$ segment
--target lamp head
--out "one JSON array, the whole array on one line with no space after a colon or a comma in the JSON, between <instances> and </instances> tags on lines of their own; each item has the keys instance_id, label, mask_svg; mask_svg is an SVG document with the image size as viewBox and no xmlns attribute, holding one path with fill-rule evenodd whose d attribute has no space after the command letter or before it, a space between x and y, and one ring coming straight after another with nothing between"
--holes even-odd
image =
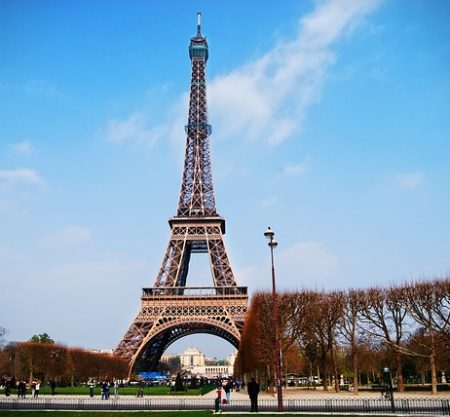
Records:
<instances>
[{"instance_id":1,"label":"lamp head","mask_svg":"<svg viewBox=\"0 0 450 417\"><path fill-rule=\"evenodd\" d=\"M276 240L272 239L271 239L268 244L270 247L274 249L275 248L278 246L278 242Z\"/></svg>"},{"instance_id":2,"label":"lamp head","mask_svg":"<svg viewBox=\"0 0 450 417\"><path fill-rule=\"evenodd\" d=\"M264 236L268 239L272 241L275 234L271 228L269 226L268 229L264 232Z\"/></svg>"}]
</instances>

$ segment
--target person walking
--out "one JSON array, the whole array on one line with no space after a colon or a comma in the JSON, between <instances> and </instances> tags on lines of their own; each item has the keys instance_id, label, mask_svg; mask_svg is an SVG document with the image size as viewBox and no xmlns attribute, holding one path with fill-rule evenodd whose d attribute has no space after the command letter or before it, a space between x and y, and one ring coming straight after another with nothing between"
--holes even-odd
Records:
<instances>
[{"instance_id":1,"label":"person walking","mask_svg":"<svg viewBox=\"0 0 450 417\"><path fill-rule=\"evenodd\" d=\"M222 412L221 408L222 394L222 386L219 381L219 383L217 385L216 395L215 404L215 412L219 412L220 413Z\"/></svg>"},{"instance_id":2,"label":"person walking","mask_svg":"<svg viewBox=\"0 0 450 417\"><path fill-rule=\"evenodd\" d=\"M119 384L117 379L114 379L114 396L116 399L119 398L118 392Z\"/></svg>"},{"instance_id":3,"label":"person walking","mask_svg":"<svg viewBox=\"0 0 450 417\"><path fill-rule=\"evenodd\" d=\"M34 394L34 398L38 398L40 389L40 381L36 381L35 386Z\"/></svg>"},{"instance_id":4,"label":"person walking","mask_svg":"<svg viewBox=\"0 0 450 417\"><path fill-rule=\"evenodd\" d=\"M94 397L94 393L95 383L93 380L90 380L89 385L89 394L92 399Z\"/></svg>"},{"instance_id":5,"label":"person walking","mask_svg":"<svg viewBox=\"0 0 450 417\"><path fill-rule=\"evenodd\" d=\"M247 388L248 393L251 403L251 412L258 412L258 395L260 391L260 389L259 385L255 380L255 378L251 378L251 381L248 383Z\"/></svg>"},{"instance_id":6,"label":"person walking","mask_svg":"<svg viewBox=\"0 0 450 417\"><path fill-rule=\"evenodd\" d=\"M223 388L225 393L227 403L229 403L231 398L231 385L229 381L227 381Z\"/></svg>"},{"instance_id":7,"label":"person walking","mask_svg":"<svg viewBox=\"0 0 450 417\"><path fill-rule=\"evenodd\" d=\"M106 381L104 381L102 382L101 391L101 398L102 400L106 399Z\"/></svg>"},{"instance_id":8,"label":"person walking","mask_svg":"<svg viewBox=\"0 0 450 417\"><path fill-rule=\"evenodd\" d=\"M19 381L18 386L18 391L17 389L18 394L18 398L25 398L26 392L26 383L23 381Z\"/></svg>"}]
</instances>

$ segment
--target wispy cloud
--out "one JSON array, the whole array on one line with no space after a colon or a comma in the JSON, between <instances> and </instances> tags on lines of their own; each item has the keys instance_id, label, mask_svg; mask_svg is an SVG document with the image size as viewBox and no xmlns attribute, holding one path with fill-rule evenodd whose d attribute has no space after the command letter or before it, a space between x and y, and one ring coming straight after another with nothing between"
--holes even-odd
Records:
<instances>
[{"instance_id":1,"label":"wispy cloud","mask_svg":"<svg viewBox=\"0 0 450 417\"><path fill-rule=\"evenodd\" d=\"M298 164L290 164L283 167L281 174L282 178L283 177L302 176L303 175L308 171L310 166L309 161L308 161Z\"/></svg>"},{"instance_id":2,"label":"wispy cloud","mask_svg":"<svg viewBox=\"0 0 450 417\"><path fill-rule=\"evenodd\" d=\"M28 155L32 154L33 150L33 148L32 144L30 140L27 140L22 142L9 145L9 148L13 150L16 153L20 155Z\"/></svg>"},{"instance_id":3,"label":"wispy cloud","mask_svg":"<svg viewBox=\"0 0 450 417\"><path fill-rule=\"evenodd\" d=\"M313 282L325 284L326 280L336 272L338 268L338 259L336 255L330 252L324 243L315 241L302 241L280 253L279 257L280 270L292 286L301 286Z\"/></svg>"},{"instance_id":4,"label":"wispy cloud","mask_svg":"<svg viewBox=\"0 0 450 417\"><path fill-rule=\"evenodd\" d=\"M32 169L14 169L10 170L0 170L0 183L13 184L24 184L36 186L42 186L46 184L45 180L39 175L39 173Z\"/></svg>"},{"instance_id":5,"label":"wispy cloud","mask_svg":"<svg viewBox=\"0 0 450 417\"><path fill-rule=\"evenodd\" d=\"M208 82L208 104L216 138L246 138L250 140L264 142L270 145L276 145L291 137L299 134L308 109L321 95L329 67L335 63L333 48L338 41L350 33L380 4L382 0L330 0L319 3L311 13L299 19L297 32L290 38L278 41L271 50L255 60L246 63L225 74L219 76ZM125 120L111 119L106 130L109 141L119 143L135 143L151 145L161 137L166 136L176 143L183 137L182 127L187 117L186 103L187 99L185 94L178 99L167 113L171 115L165 125L152 126L142 113L135 113Z\"/></svg>"},{"instance_id":6,"label":"wispy cloud","mask_svg":"<svg viewBox=\"0 0 450 417\"><path fill-rule=\"evenodd\" d=\"M412 190L416 189L422 185L424 180L424 176L423 172L417 171L419 172L414 172L397 174L394 179L397 186L404 190Z\"/></svg>"},{"instance_id":7,"label":"wispy cloud","mask_svg":"<svg viewBox=\"0 0 450 417\"><path fill-rule=\"evenodd\" d=\"M34 96L54 97L60 94L56 88L49 82L44 80L29 80L24 86L24 91L28 94Z\"/></svg>"},{"instance_id":8,"label":"wispy cloud","mask_svg":"<svg viewBox=\"0 0 450 417\"><path fill-rule=\"evenodd\" d=\"M276 257L277 282L280 289L311 288L335 288L339 285L334 278L339 271L340 267L339 259L323 242L311 241L301 241L285 249L278 247ZM266 265L259 265L255 266L250 266L239 272L240 279L247 285L256 289L262 289L270 286L270 279L261 281L261 277L267 276L269 270Z\"/></svg>"},{"instance_id":9,"label":"wispy cloud","mask_svg":"<svg viewBox=\"0 0 450 417\"><path fill-rule=\"evenodd\" d=\"M68 226L46 237L40 241L40 245L44 247L51 248L56 247L58 248L63 246L63 247L85 243L91 239L91 231L86 228L75 226Z\"/></svg>"},{"instance_id":10,"label":"wispy cloud","mask_svg":"<svg viewBox=\"0 0 450 417\"><path fill-rule=\"evenodd\" d=\"M149 127L149 119L140 112L136 112L124 120L114 119L110 120L107 125L105 134L108 141L120 144L129 143L133 143L150 147L161 137L166 133L166 128L162 126Z\"/></svg>"},{"instance_id":11,"label":"wispy cloud","mask_svg":"<svg viewBox=\"0 0 450 417\"><path fill-rule=\"evenodd\" d=\"M274 48L260 58L215 79L210 83L209 90L211 113L220 136L232 136L238 134L242 137L263 141L275 145L299 132L307 109L320 96L328 68L336 61L332 49L335 43L358 25L362 19L372 11L381 2L378 0L331 0L320 4L310 14L300 19L296 36L292 39L280 41Z\"/></svg>"}]
</instances>

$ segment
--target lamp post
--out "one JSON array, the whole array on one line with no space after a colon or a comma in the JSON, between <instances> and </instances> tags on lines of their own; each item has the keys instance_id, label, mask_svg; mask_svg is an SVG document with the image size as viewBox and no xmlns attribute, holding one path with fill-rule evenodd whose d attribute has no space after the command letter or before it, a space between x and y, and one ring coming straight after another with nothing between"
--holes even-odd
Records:
<instances>
[{"instance_id":1,"label":"lamp post","mask_svg":"<svg viewBox=\"0 0 450 417\"><path fill-rule=\"evenodd\" d=\"M274 238L275 233L273 231L269 226L264 235L269 241L268 246L270 247L271 257L272 283L273 311L274 328L275 340L275 360L276 382L277 391L278 409L279 412L283 411L282 389L281 382L281 352L279 335L278 324L278 305L276 287L275 274L274 261L273 250L277 247L278 243Z\"/></svg>"},{"instance_id":2,"label":"lamp post","mask_svg":"<svg viewBox=\"0 0 450 417\"><path fill-rule=\"evenodd\" d=\"M393 388L392 375L390 370L388 367L384 367L386 368L383 368L383 372L385 375L387 379L389 392L389 397L391 404L391 410L394 414L395 412L395 405L393 392Z\"/></svg>"}]
</instances>

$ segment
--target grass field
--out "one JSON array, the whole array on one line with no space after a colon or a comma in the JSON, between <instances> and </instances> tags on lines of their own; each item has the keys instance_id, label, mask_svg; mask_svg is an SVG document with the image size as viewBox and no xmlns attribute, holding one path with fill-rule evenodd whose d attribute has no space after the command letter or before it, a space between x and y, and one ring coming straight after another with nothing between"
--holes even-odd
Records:
<instances>
[{"instance_id":1,"label":"grass field","mask_svg":"<svg viewBox=\"0 0 450 417\"><path fill-rule=\"evenodd\" d=\"M195 396L202 395L216 388L213 384L196 389L190 389L187 391L177 392L173 392L169 386L144 387L144 395L159 395L163 396L168 395L180 395ZM78 387L56 387L55 395L80 395L89 396L89 387L76 386ZM119 388L119 395L131 396L135 396L140 388L135 386L136 387L127 387ZM48 386L42 386L39 392L42 395L51 395L51 388ZM101 388L97 386L94 390L94 396L101 396ZM17 396L17 390L13 389L11 393L12 396ZM110 396L114 396L114 391L112 387L110 390ZM27 396L31 396L31 390L27 389Z\"/></svg>"}]
</instances>

